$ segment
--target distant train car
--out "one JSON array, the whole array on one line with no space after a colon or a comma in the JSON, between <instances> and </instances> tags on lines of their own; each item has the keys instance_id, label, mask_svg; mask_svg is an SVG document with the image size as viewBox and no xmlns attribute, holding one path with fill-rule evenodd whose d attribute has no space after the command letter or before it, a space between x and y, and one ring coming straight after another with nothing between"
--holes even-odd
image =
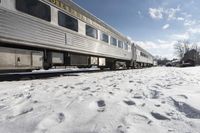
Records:
<instances>
[{"instance_id":1,"label":"distant train car","mask_svg":"<svg viewBox=\"0 0 200 133\"><path fill-rule=\"evenodd\" d=\"M130 40L110 26L76 4L70 0L0 0L0 71L21 70L48 69L54 66L67 66L90 67L94 65L103 68L117 69L121 67L126 68L134 67L134 62L139 63L141 66L150 64L150 60L144 60L134 57L133 51L133 47ZM135 49L140 49L136 47Z\"/></svg>"},{"instance_id":2,"label":"distant train car","mask_svg":"<svg viewBox=\"0 0 200 133\"><path fill-rule=\"evenodd\" d=\"M137 68L149 67L153 66L154 62L154 57L148 52L142 48L138 45L137 44L133 44L133 53L134 67Z\"/></svg>"}]
</instances>

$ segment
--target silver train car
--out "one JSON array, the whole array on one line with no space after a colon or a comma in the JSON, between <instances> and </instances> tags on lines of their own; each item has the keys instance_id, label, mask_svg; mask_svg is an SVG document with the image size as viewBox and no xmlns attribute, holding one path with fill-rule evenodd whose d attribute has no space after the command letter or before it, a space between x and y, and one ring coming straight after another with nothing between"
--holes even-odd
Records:
<instances>
[{"instance_id":1,"label":"silver train car","mask_svg":"<svg viewBox=\"0 0 200 133\"><path fill-rule=\"evenodd\" d=\"M152 55L144 49L138 45L137 44L133 44L133 51L134 57L133 55L134 64L134 68L137 68L150 67L154 65L154 56Z\"/></svg>"},{"instance_id":2,"label":"silver train car","mask_svg":"<svg viewBox=\"0 0 200 133\"><path fill-rule=\"evenodd\" d=\"M125 68L129 68L146 66L150 66L153 64L151 55L137 45L133 45L129 39L101 20L79 6L70 0L0 0L0 71L23 70L43 69L48 69L54 66L71 66L86 67L97 66L102 69L105 68L116 69L121 67Z\"/></svg>"}]
</instances>

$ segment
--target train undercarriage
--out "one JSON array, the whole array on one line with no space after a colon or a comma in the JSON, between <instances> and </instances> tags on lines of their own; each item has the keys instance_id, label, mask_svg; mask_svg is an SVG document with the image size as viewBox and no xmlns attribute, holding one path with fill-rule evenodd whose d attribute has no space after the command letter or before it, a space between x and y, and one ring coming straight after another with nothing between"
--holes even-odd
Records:
<instances>
[{"instance_id":1,"label":"train undercarriage","mask_svg":"<svg viewBox=\"0 0 200 133\"><path fill-rule=\"evenodd\" d=\"M130 62L132 61L125 60L121 60L107 57L103 57L91 55L76 53L65 51L57 51L52 49L40 48L29 47L18 45L7 44L1 43L0 48L0 72L10 72L23 71L27 71L43 69L47 70L51 68L64 67L71 66L75 66L79 68L90 68L93 66L95 66L101 69L106 69L108 68L112 70L134 68L132 63Z\"/></svg>"}]
</instances>

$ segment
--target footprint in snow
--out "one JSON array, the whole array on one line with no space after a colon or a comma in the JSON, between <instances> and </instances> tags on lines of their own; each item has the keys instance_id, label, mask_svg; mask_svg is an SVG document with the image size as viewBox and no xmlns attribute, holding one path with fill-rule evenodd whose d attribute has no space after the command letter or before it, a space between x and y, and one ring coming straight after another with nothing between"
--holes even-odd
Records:
<instances>
[{"instance_id":1,"label":"footprint in snow","mask_svg":"<svg viewBox=\"0 0 200 133\"><path fill-rule=\"evenodd\" d=\"M71 89L74 89L76 87L70 86Z\"/></svg>"},{"instance_id":2,"label":"footprint in snow","mask_svg":"<svg viewBox=\"0 0 200 133\"><path fill-rule=\"evenodd\" d=\"M114 95L114 93L113 92L109 92L110 95Z\"/></svg>"},{"instance_id":3,"label":"footprint in snow","mask_svg":"<svg viewBox=\"0 0 200 133\"><path fill-rule=\"evenodd\" d=\"M106 76L101 79L106 79L114 77L112 76Z\"/></svg>"},{"instance_id":4,"label":"footprint in snow","mask_svg":"<svg viewBox=\"0 0 200 133\"><path fill-rule=\"evenodd\" d=\"M135 81L139 84L145 84L141 81Z\"/></svg>"},{"instance_id":5,"label":"footprint in snow","mask_svg":"<svg viewBox=\"0 0 200 133\"><path fill-rule=\"evenodd\" d=\"M131 113L127 115L124 120L126 121L124 122L128 125L139 124L151 124L152 122L149 118L144 115L142 115L134 113Z\"/></svg>"},{"instance_id":6,"label":"footprint in snow","mask_svg":"<svg viewBox=\"0 0 200 133\"><path fill-rule=\"evenodd\" d=\"M162 85L157 83L156 85L155 83L156 86L163 87Z\"/></svg>"},{"instance_id":7,"label":"footprint in snow","mask_svg":"<svg viewBox=\"0 0 200 133\"><path fill-rule=\"evenodd\" d=\"M133 98L138 99L142 99L143 97L143 95L142 94L136 93L133 97Z\"/></svg>"},{"instance_id":8,"label":"footprint in snow","mask_svg":"<svg viewBox=\"0 0 200 133\"><path fill-rule=\"evenodd\" d=\"M155 104L156 107L161 107L161 105L159 104Z\"/></svg>"},{"instance_id":9,"label":"footprint in snow","mask_svg":"<svg viewBox=\"0 0 200 133\"><path fill-rule=\"evenodd\" d=\"M150 90L150 98L152 99L156 99L160 98L160 95L164 95L160 93L162 92L155 90Z\"/></svg>"},{"instance_id":10,"label":"footprint in snow","mask_svg":"<svg viewBox=\"0 0 200 133\"><path fill-rule=\"evenodd\" d=\"M65 119L65 115L62 113L58 113L57 115L57 119L58 123L60 123L64 121Z\"/></svg>"},{"instance_id":11,"label":"footprint in snow","mask_svg":"<svg viewBox=\"0 0 200 133\"><path fill-rule=\"evenodd\" d=\"M112 86L115 88L118 86L115 84Z\"/></svg>"},{"instance_id":12,"label":"footprint in snow","mask_svg":"<svg viewBox=\"0 0 200 133\"><path fill-rule=\"evenodd\" d=\"M80 83L76 83L75 85L83 85L83 83L81 81Z\"/></svg>"},{"instance_id":13,"label":"footprint in snow","mask_svg":"<svg viewBox=\"0 0 200 133\"><path fill-rule=\"evenodd\" d=\"M160 87L156 86L152 86L153 88L158 89Z\"/></svg>"},{"instance_id":14,"label":"footprint in snow","mask_svg":"<svg viewBox=\"0 0 200 133\"><path fill-rule=\"evenodd\" d=\"M169 118L165 116L155 112L151 112L151 114L155 119L160 120L171 120Z\"/></svg>"},{"instance_id":15,"label":"footprint in snow","mask_svg":"<svg viewBox=\"0 0 200 133\"><path fill-rule=\"evenodd\" d=\"M87 88L81 89L84 91L92 89L89 87L85 87Z\"/></svg>"},{"instance_id":16,"label":"footprint in snow","mask_svg":"<svg viewBox=\"0 0 200 133\"><path fill-rule=\"evenodd\" d=\"M104 112L105 110L106 105L104 100L100 100L98 101L97 102L98 110L96 111L100 112Z\"/></svg>"},{"instance_id":17,"label":"footprint in snow","mask_svg":"<svg viewBox=\"0 0 200 133\"><path fill-rule=\"evenodd\" d=\"M18 94L12 95L16 98L20 98L24 96L21 92L20 94Z\"/></svg>"},{"instance_id":18,"label":"footprint in snow","mask_svg":"<svg viewBox=\"0 0 200 133\"><path fill-rule=\"evenodd\" d=\"M188 99L188 97L187 96L182 94L183 95L179 95L177 96L184 99Z\"/></svg>"},{"instance_id":19,"label":"footprint in snow","mask_svg":"<svg viewBox=\"0 0 200 133\"><path fill-rule=\"evenodd\" d=\"M62 88L66 89L70 87L69 86L65 86Z\"/></svg>"},{"instance_id":20,"label":"footprint in snow","mask_svg":"<svg viewBox=\"0 0 200 133\"><path fill-rule=\"evenodd\" d=\"M130 106L135 105L137 104L133 101L131 100L124 100L123 102L128 105Z\"/></svg>"},{"instance_id":21,"label":"footprint in snow","mask_svg":"<svg viewBox=\"0 0 200 133\"><path fill-rule=\"evenodd\" d=\"M65 121L66 120L66 116L65 114L61 112L62 113L51 114L53 115L48 116L41 121L38 125L37 127L37 131L47 132L49 130L47 129L53 128L57 125ZM70 120L70 117L68 117L67 120Z\"/></svg>"},{"instance_id":22,"label":"footprint in snow","mask_svg":"<svg viewBox=\"0 0 200 133\"><path fill-rule=\"evenodd\" d=\"M7 106L1 105L0 104L0 109L2 109L6 107Z\"/></svg>"},{"instance_id":23,"label":"footprint in snow","mask_svg":"<svg viewBox=\"0 0 200 133\"><path fill-rule=\"evenodd\" d=\"M30 89L28 90L30 91L34 91L36 89L32 88Z\"/></svg>"},{"instance_id":24,"label":"footprint in snow","mask_svg":"<svg viewBox=\"0 0 200 133\"><path fill-rule=\"evenodd\" d=\"M117 133L126 133L127 132L125 127L121 125L120 124L117 128Z\"/></svg>"}]
</instances>

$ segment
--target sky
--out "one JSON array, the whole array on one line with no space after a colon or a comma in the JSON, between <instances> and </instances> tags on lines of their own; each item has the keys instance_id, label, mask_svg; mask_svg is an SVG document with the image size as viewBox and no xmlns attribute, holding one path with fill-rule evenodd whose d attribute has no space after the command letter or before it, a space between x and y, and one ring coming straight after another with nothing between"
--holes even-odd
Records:
<instances>
[{"instance_id":1,"label":"sky","mask_svg":"<svg viewBox=\"0 0 200 133\"><path fill-rule=\"evenodd\" d=\"M175 58L174 45L178 40L188 40L192 43L200 44L200 8L200 0L72 0L76 3L91 13L107 23L123 34L129 38L134 42L147 50L155 56L167 57L169 59Z\"/></svg>"}]
</instances>

